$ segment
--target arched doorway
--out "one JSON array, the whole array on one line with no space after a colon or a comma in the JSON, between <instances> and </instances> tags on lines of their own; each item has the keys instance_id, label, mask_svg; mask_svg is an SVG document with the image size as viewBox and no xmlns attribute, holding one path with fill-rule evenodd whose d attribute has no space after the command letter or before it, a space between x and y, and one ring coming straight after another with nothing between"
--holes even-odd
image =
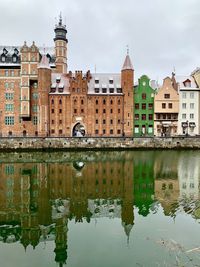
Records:
<instances>
[{"instance_id":1,"label":"arched doorway","mask_svg":"<svg viewBox=\"0 0 200 267\"><path fill-rule=\"evenodd\" d=\"M75 137L84 137L85 135L85 130L84 126L80 123L78 123L73 127L72 136Z\"/></svg>"},{"instance_id":2,"label":"arched doorway","mask_svg":"<svg viewBox=\"0 0 200 267\"><path fill-rule=\"evenodd\" d=\"M26 137L27 133L25 129L23 132L23 137Z\"/></svg>"}]
</instances>

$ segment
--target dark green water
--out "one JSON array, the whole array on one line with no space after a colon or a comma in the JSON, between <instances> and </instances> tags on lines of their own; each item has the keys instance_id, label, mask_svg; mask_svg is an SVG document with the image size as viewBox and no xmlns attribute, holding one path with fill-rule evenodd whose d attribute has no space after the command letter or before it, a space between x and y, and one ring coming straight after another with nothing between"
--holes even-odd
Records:
<instances>
[{"instance_id":1,"label":"dark green water","mask_svg":"<svg viewBox=\"0 0 200 267\"><path fill-rule=\"evenodd\" d=\"M37 266L48 267L58 266L81 267L96 267L109 266L113 267L152 266L200 266L200 208L199 193L200 171L200 151L146 151L126 152L45 153L26 153L0 154L0 266L5 267L17 266L22 267L33 267Z\"/></svg>"}]
</instances>

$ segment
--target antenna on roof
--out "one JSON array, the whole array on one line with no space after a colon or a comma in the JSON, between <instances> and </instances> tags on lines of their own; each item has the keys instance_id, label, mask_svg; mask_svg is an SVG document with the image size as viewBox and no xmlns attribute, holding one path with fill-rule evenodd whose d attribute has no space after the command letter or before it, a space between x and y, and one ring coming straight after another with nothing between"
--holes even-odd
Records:
<instances>
[{"instance_id":1,"label":"antenna on roof","mask_svg":"<svg viewBox=\"0 0 200 267\"><path fill-rule=\"evenodd\" d=\"M96 63L95 65L95 75L96 73Z\"/></svg>"},{"instance_id":2,"label":"antenna on roof","mask_svg":"<svg viewBox=\"0 0 200 267\"><path fill-rule=\"evenodd\" d=\"M173 72L175 75L176 71L175 66L173 66Z\"/></svg>"}]
</instances>

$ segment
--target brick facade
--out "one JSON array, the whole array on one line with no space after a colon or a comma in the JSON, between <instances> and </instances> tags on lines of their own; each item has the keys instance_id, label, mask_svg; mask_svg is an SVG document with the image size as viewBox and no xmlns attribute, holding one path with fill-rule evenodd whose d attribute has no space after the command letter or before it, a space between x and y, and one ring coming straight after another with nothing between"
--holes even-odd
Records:
<instances>
[{"instance_id":1,"label":"brick facade","mask_svg":"<svg viewBox=\"0 0 200 267\"><path fill-rule=\"evenodd\" d=\"M80 70L73 73L67 70L67 51L66 26L62 24L61 17L59 23L55 28L55 36L54 40L55 44L54 53L47 51L43 51L33 43L30 47L25 43L22 47L15 48L14 53L12 47L4 48L0 56L0 135L5 137L10 136L50 136L54 137L61 136L133 136L133 88L134 72L129 55L126 56L124 64L121 73L113 74L91 74L89 70L85 75ZM13 59L16 53L17 60Z\"/></svg>"}]
</instances>

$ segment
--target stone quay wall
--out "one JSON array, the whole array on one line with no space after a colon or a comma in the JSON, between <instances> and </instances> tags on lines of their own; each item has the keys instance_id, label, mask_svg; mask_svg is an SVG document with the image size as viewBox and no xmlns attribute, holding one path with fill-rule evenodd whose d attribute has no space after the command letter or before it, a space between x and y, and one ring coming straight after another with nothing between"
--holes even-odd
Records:
<instances>
[{"instance_id":1,"label":"stone quay wall","mask_svg":"<svg viewBox=\"0 0 200 267\"><path fill-rule=\"evenodd\" d=\"M125 137L117 138L113 137L101 138L90 137L60 138L39 138L23 137L25 138L13 137L15 138L9 137L11 138L0 138L0 151L18 151L25 150L29 151L38 150L44 151L49 150L124 150L128 149L133 150L140 149L144 150L145 149L200 149L200 137L152 137L133 138Z\"/></svg>"}]
</instances>

